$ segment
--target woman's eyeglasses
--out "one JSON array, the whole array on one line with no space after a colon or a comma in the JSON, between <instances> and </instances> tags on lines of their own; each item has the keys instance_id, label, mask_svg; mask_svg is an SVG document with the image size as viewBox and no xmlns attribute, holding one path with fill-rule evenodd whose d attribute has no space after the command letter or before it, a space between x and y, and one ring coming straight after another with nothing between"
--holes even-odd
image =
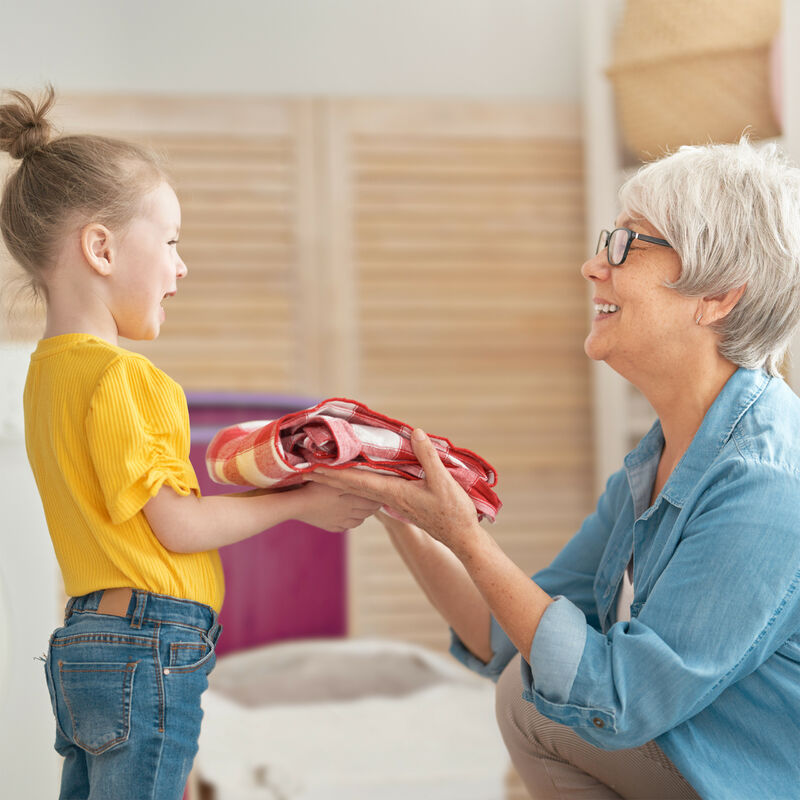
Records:
<instances>
[{"instance_id":1,"label":"woman's eyeglasses","mask_svg":"<svg viewBox=\"0 0 800 800\"><path fill-rule=\"evenodd\" d=\"M620 266L627 258L632 241L636 239L663 246L672 247L666 240L642 234L626 228L616 228L612 231L602 230L597 243L596 254L605 248L608 262L612 266Z\"/></svg>"}]
</instances>

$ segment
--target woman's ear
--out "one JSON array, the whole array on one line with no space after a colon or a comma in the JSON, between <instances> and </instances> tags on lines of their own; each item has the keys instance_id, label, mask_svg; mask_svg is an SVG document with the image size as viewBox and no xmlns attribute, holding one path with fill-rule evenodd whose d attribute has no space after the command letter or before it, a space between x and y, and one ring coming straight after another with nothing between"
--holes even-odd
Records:
<instances>
[{"instance_id":1,"label":"woman's ear","mask_svg":"<svg viewBox=\"0 0 800 800\"><path fill-rule=\"evenodd\" d=\"M747 283L721 294L711 297L705 297L700 301L695 317L698 325L709 325L723 319L732 311L743 295L746 289Z\"/></svg>"},{"instance_id":2,"label":"woman's ear","mask_svg":"<svg viewBox=\"0 0 800 800\"><path fill-rule=\"evenodd\" d=\"M89 266L100 275L105 277L111 274L112 260L112 235L110 230L100 223L89 223L81 230L80 239L82 253Z\"/></svg>"}]
</instances>

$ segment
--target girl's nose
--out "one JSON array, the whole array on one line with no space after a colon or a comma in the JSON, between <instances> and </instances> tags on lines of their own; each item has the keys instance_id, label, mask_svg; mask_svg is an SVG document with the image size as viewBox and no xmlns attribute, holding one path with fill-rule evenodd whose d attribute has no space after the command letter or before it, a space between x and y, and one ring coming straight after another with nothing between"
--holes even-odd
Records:
<instances>
[{"instance_id":1,"label":"girl's nose","mask_svg":"<svg viewBox=\"0 0 800 800\"><path fill-rule=\"evenodd\" d=\"M177 278L182 278L186 276L188 272L188 268L183 260L179 256L178 260L177 273Z\"/></svg>"}]
</instances>

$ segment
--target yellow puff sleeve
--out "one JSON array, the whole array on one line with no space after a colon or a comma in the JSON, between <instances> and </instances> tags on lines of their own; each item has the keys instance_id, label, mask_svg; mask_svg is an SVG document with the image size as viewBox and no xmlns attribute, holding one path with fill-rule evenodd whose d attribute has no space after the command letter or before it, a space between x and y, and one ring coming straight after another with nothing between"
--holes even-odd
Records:
<instances>
[{"instance_id":1,"label":"yellow puff sleeve","mask_svg":"<svg viewBox=\"0 0 800 800\"><path fill-rule=\"evenodd\" d=\"M86 429L90 452L111 521L118 524L132 518L165 483L182 496L194 491L199 495L199 487L194 470L189 460L189 423L185 396L180 386L141 356L121 357L113 361L105 371L93 394L86 421Z\"/></svg>"}]
</instances>

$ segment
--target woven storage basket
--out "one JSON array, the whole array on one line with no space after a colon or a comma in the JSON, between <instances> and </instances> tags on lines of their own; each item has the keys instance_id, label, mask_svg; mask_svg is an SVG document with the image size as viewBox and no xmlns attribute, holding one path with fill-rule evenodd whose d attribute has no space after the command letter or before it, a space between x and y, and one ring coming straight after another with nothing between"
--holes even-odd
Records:
<instances>
[{"instance_id":1,"label":"woven storage basket","mask_svg":"<svg viewBox=\"0 0 800 800\"><path fill-rule=\"evenodd\" d=\"M615 41L613 63L607 71L614 85L620 124L625 143L639 158L652 159L683 144L737 141L746 128L755 139L780 133L771 108L769 88L769 47L780 26L780 0L628 0Z\"/></svg>"}]
</instances>

